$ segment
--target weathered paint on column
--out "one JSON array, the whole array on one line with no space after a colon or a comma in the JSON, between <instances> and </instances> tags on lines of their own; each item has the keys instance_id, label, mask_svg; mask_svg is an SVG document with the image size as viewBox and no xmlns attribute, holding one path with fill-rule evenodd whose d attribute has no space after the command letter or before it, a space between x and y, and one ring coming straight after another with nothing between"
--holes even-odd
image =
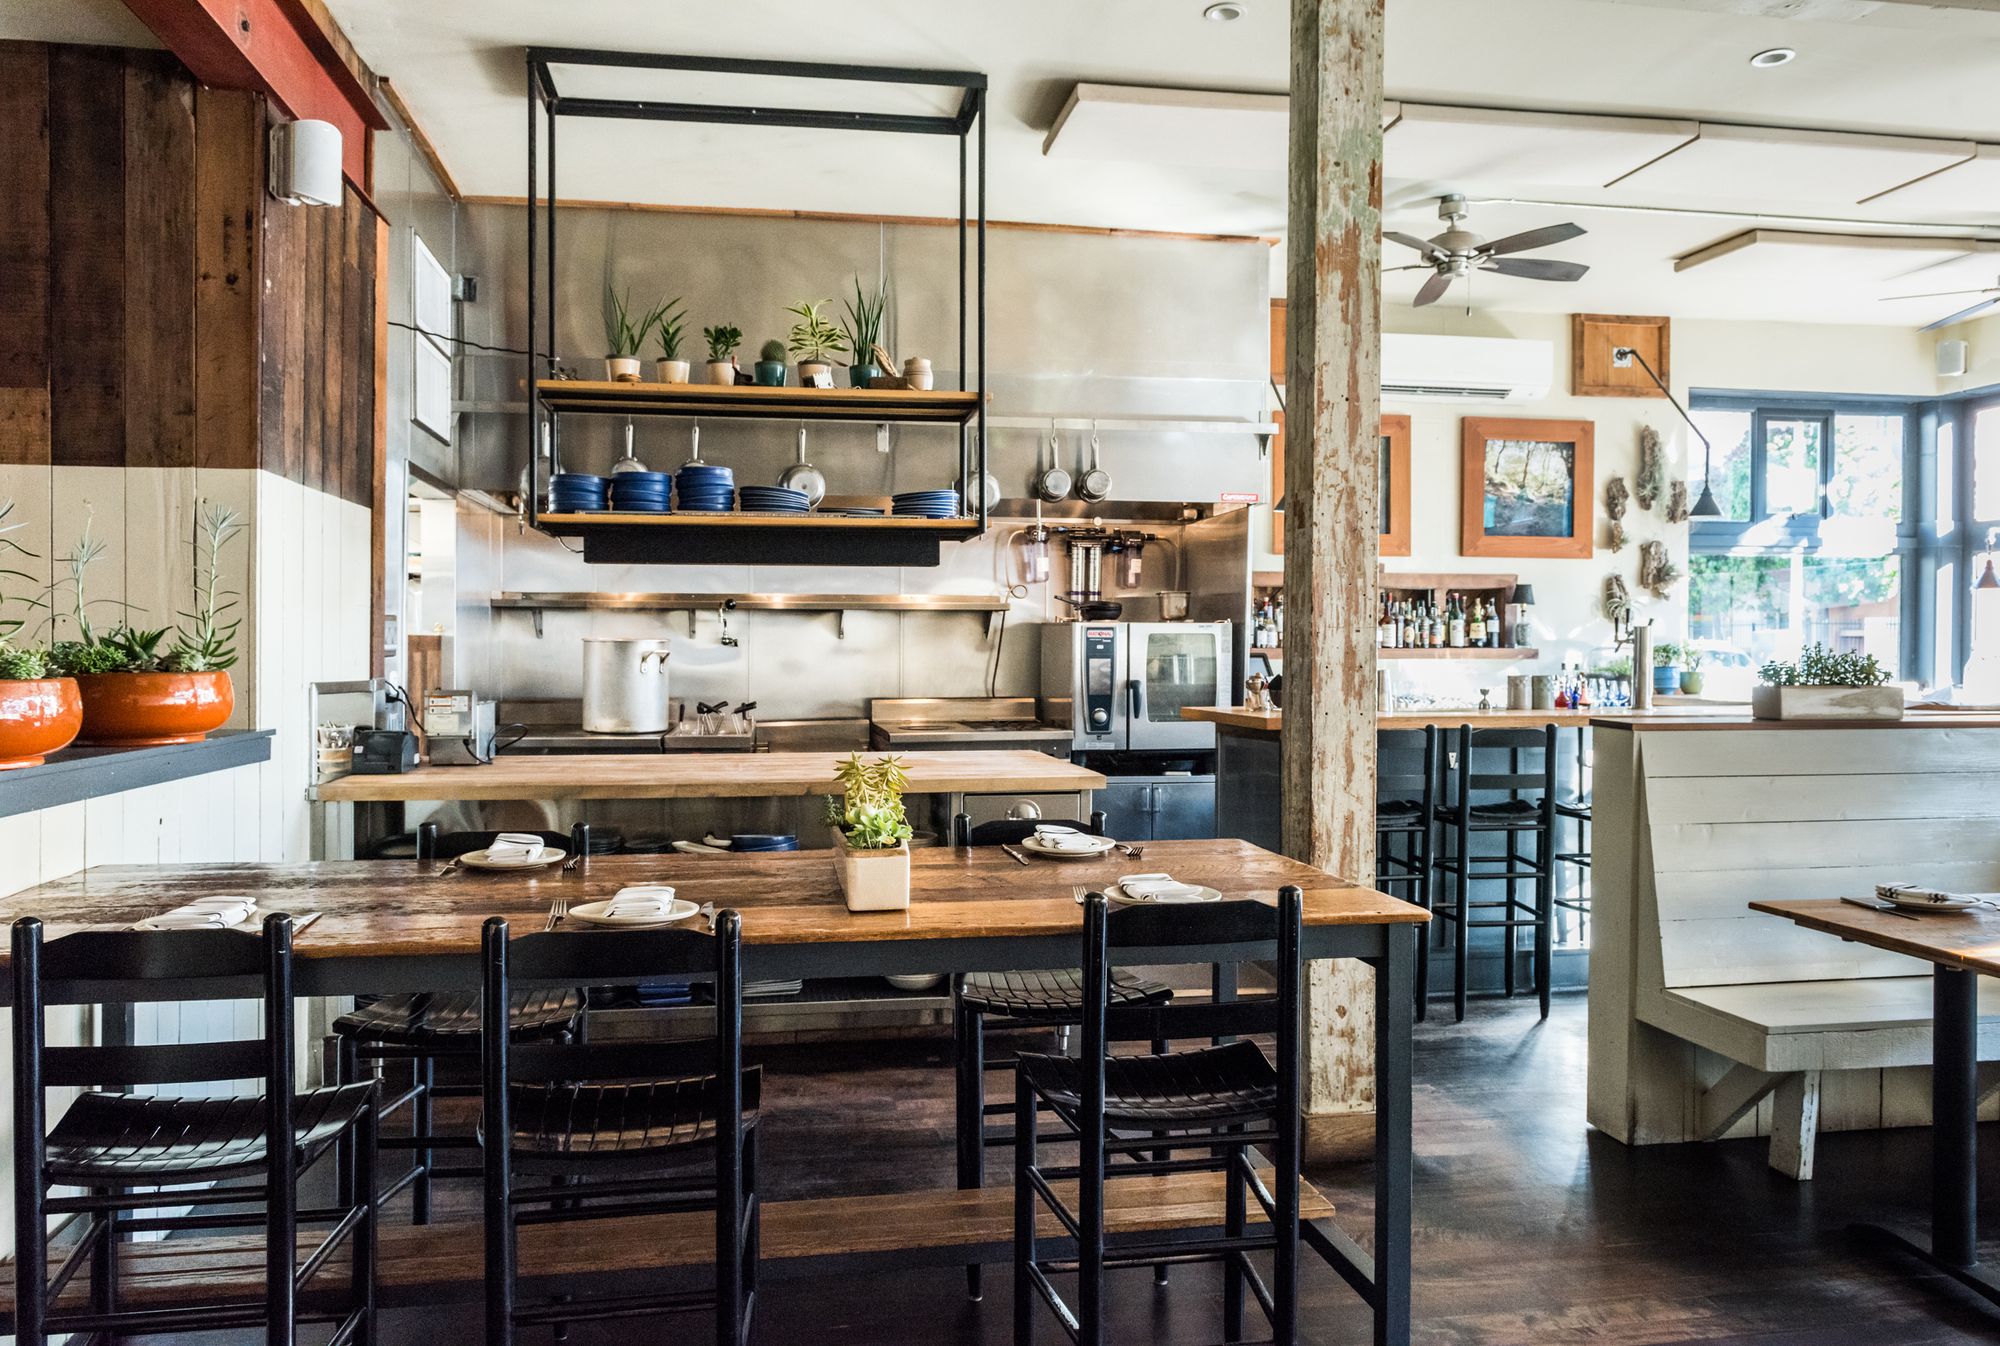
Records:
<instances>
[{"instance_id":1,"label":"weathered paint on column","mask_svg":"<svg viewBox=\"0 0 2000 1346\"><path fill-rule=\"evenodd\" d=\"M1382 193L1383 0L1293 0L1289 214L1285 585L1287 617L1282 755L1284 848L1294 857L1368 884L1374 872L1375 750L1375 586L1379 501L1380 216ZM1371 1135L1374 1101L1372 976L1353 963L1320 963L1308 977L1310 1044L1307 1076L1308 1148L1316 1157L1365 1148Z\"/></svg>"}]
</instances>

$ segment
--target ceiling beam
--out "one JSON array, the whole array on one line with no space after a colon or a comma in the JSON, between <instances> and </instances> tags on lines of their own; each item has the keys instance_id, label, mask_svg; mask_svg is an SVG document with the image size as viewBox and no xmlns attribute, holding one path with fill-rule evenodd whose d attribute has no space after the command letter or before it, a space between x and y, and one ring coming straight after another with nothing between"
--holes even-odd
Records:
<instances>
[{"instance_id":1,"label":"ceiling beam","mask_svg":"<svg viewBox=\"0 0 2000 1346\"><path fill-rule=\"evenodd\" d=\"M371 80L357 58L349 65L350 46L321 27L311 0L126 0L127 6L202 83L219 88L252 90L267 97L291 118L328 120L342 131L344 175L365 193L369 188L369 130L388 126L372 99Z\"/></svg>"}]
</instances>

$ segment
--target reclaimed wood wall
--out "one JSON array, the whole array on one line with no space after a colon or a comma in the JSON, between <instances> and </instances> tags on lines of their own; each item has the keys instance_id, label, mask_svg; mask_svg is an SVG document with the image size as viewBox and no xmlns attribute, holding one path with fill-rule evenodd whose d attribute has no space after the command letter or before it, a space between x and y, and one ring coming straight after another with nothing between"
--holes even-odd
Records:
<instances>
[{"instance_id":1,"label":"reclaimed wood wall","mask_svg":"<svg viewBox=\"0 0 2000 1346\"><path fill-rule=\"evenodd\" d=\"M0 161L0 246L8 279L0 288L0 464L25 466L262 469L365 506L372 502L375 449L376 214L352 187L341 210L287 206L265 192L266 115L260 100L247 93L199 88L169 55L150 51L0 42L0 124L11 143Z\"/></svg>"}]
</instances>

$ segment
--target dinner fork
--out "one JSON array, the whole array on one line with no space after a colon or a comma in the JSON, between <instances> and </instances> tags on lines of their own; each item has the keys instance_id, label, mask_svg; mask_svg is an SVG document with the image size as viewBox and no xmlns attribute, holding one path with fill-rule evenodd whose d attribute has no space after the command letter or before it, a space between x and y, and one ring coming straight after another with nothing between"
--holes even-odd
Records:
<instances>
[{"instance_id":1,"label":"dinner fork","mask_svg":"<svg viewBox=\"0 0 2000 1346\"><path fill-rule=\"evenodd\" d=\"M569 902L567 896L559 896L552 900L544 933L554 931L567 916L569 909Z\"/></svg>"},{"instance_id":2,"label":"dinner fork","mask_svg":"<svg viewBox=\"0 0 2000 1346\"><path fill-rule=\"evenodd\" d=\"M1135 846L1120 842L1115 844L1115 848L1134 860L1143 859L1144 846Z\"/></svg>"}]
</instances>

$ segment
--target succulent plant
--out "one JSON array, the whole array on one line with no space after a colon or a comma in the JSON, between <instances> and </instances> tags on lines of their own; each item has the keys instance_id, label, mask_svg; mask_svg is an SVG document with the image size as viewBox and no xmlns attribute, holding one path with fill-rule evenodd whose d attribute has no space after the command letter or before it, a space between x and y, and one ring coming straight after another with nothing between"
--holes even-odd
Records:
<instances>
[{"instance_id":1,"label":"succulent plant","mask_svg":"<svg viewBox=\"0 0 2000 1346\"><path fill-rule=\"evenodd\" d=\"M677 297L663 302L653 311L655 337L660 348L660 358L669 361L680 360L680 346L686 327L686 319L681 300Z\"/></svg>"},{"instance_id":2,"label":"succulent plant","mask_svg":"<svg viewBox=\"0 0 2000 1346\"><path fill-rule=\"evenodd\" d=\"M743 338L740 329L727 325L718 325L705 328L703 334L708 346L708 359L712 362L729 361Z\"/></svg>"},{"instance_id":3,"label":"succulent plant","mask_svg":"<svg viewBox=\"0 0 2000 1346\"><path fill-rule=\"evenodd\" d=\"M844 795L827 799L828 822L842 831L851 849L893 849L913 836L901 795L909 782L898 757L888 756L866 763L856 752L838 766L836 773Z\"/></svg>"},{"instance_id":4,"label":"succulent plant","mask_svg":"<svg viewBox=\"0 0 2000 1346\"><path fill-rule=\"evenodd\" d=\"M1890 676L1874 656L1855 652L1837 652L1818 642L1802 650L1796 662L1770 661L1759 668L1759 678L1765 684L1775 686L1835 687L1872 687L1886 683Z\"/></svg>"}]
</instances>

